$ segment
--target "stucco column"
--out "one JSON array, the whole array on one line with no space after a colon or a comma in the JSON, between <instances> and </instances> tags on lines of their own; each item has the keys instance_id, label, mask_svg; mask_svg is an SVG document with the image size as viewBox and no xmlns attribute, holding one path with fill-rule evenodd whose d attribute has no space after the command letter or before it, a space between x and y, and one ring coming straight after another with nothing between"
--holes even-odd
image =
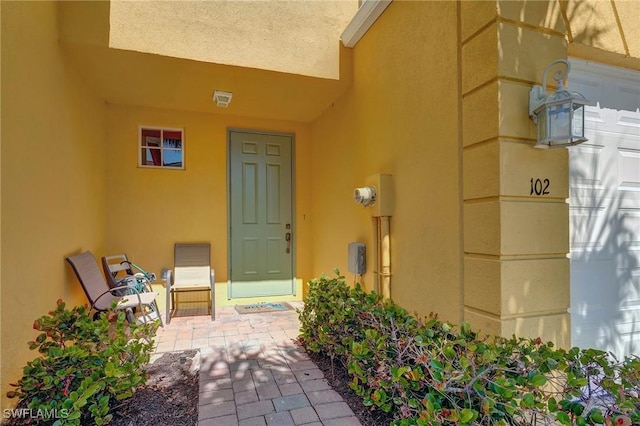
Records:
<instances>
[{"instance_id":1,"label":"stucco column","mask_svg":"<svg viewBox=\"0 0 640 426\"><path fill-rule=\"evenodd\" d=\"M565 26L556 1L519 2L492 1L474 2L462 1L461 6L461 34L464 228L464 318L483 332L508 336L540 337L554 341L561 346L569 346L569 262L566 256L569 250L568 207L568 154L566 149L550 150L534 149L535 125L528 119L528 93L533 84L540 84L543 70L554 60L566 58Z\"/></svg>"}]
</instances>

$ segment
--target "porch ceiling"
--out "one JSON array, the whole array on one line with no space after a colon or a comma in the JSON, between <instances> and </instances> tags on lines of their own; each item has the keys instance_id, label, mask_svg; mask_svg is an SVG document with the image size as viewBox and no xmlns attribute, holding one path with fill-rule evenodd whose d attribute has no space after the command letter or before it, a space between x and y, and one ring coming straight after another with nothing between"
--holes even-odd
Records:
<instances>
[{"instance_id":1,"label":"porch ceiling","mask_svg":"<svg viewBox=\"0 0 640 426\"><path fill-rule=\"evenodd\" d=\"M340 80L325 79L271 71L202 62L97 46L68 43L62 43L62 48L69 62L101 98L110 103L179 110L301 122L310 122L316 118L351 84L351 50L340 46ZM215 89L234 93L230 107L219 109L211 99Z\"/></svg>"}]
</instances>

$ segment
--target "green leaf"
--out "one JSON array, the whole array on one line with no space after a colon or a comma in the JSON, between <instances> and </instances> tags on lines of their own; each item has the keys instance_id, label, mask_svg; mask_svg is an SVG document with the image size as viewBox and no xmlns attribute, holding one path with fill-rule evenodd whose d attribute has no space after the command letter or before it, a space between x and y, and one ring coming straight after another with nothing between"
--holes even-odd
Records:
<instances>
[{"instance_id":1,"label":"green leaf","mask_svg":"<svg viewBox=\"0 0 640 426\"><path fill-rule=\"evenodd\" d=\"M556 418L561 424L571 426L571 420L568 414L562 411L557 413Z\"/></svg>"},{"instance_id":2,"label":"green leaf","mask_svg":"<svg viewBox=\"0 0 640 426\"><path fill-rule=\"evenodd\" d=\"M465 321L465 322L462 323L461 328L461 332L466 335L470 334L471 332L471 327L469 323Z\"/></svg>"},{"instance_id":3,"label":"green leaf","mask_svg":"<svg viewBox=\"0 0 640 426\"><path fill-rule=\"evenodd\" d=\"M531 378L529 381L530 384L535 387L539 387L542 386L547 383L547 378L543 375L538 374Z\"/></svg>"},{"instance_id":4,"label":"green leaf","mask_svg":"<svg viewBox=\"0 0 640 426\"><path fill-rule=\"evenodd\" d=\"M392 377L395 381L398 381L400 377L401 377L406 373L411 370L410 367L405 366L400 368L393 366L395 367L391 367L391 371Z\"/></svg>"},{"instance_id":5,"label":"green leaf","mask_svg":"<svg viewBox=\"0 0 640 426\"><path fill-rule=\"evenodd\" d=\"M466 409L461 410L460 413L459 417L461 422L464 423L469 423L476 419L478 415L478 412L472 409L464 408Z\"/></svg>"},{"instance_id":6,"label":"green leaf","mask_svg":"<svg viewBox=\"0 0 640 426\"><path fill-rule=\"evenodd\" d=\"M446 346L443 351L446 358L450 359L454 359L457 355L456 351L450 346Z\"/></svg>"},{"instance_id":7,"label":"green leaf","mask_svg":"<svg viewBox=\"0 0 640 426\"><path fill-rule=\"evenodd\" d=\"M578 415L578 416L582 414L584 410L584 406L581 404L577 402L575 402L571 404L571 410L573 414Z\"/></svg>"},{"instance_id":8,"label":"green leaf","mask_svg":"<svg viewBox=\"0 0 640 426\"><path fill-rule=\"evenodd\" d=\"M382 389L376 389L371 396L372 401L378 406L381 406L386 403L387 396L386 392Z\"/></svg>"},{"instance_id":9,"label":"green leaf","mask_svg":"<svg viewBox=\"0 0 640 426\"><path fill-rule=\"evenodd\" d=\"M521 406L525 408L531 408L533 407L535 403L535 399L533 394L532 393L528 393L523 396L523 397L521 401Z\"/></svg>"},{"instance_id":10,"label":"green leaf","mask_svg":"<svg viewBox=\"0 0 640 426\"><path fill-rule=\"evenodd\" d=\"M593 408L590 412L588 416L589 419L593 422L597 424L603 424L605 421L604 417L602 413L599 409L595 408Z\"/></svg>"},{"instance_id":11,"label":"green leaf","mask_svg":"<svg viewBox=\"0 0 640 426\"><path fill-rule=\"evenodd\" d=\"M349 362L348 373L353 374L360 377L364 376L364 375L363 371L358 362L354 361Z\"/></svg>"},{"instance_id":12,"label":"green leaf","mask_svg":"<svg viewBox=\"0 0 640 426\"><path fill-rule=\"evenodd\" d=\"M78 419L81 417L81 411L77 410L72 410L66 418L67 420L71 420Z\"/></svg>"}]
</instances>

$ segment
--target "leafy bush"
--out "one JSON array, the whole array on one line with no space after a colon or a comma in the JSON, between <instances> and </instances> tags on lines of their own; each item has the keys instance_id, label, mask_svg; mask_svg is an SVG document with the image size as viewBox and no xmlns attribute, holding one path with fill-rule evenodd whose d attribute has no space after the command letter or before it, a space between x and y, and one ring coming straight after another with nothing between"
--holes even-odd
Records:
<instances>
[{"instance_id":1,"label":"leafy bush","mask_svg":"<svg viewBox=\"0 0 640 426\"><path fill-rule=\"evenodd\" d=\"M146 377L143 367L148 363L153 347L153 336L156 325L147 324L143 325L127 324L124 312L112 309L99 315L96 320L91 318L89 306L77 306L68 311L60 299L55 310L35 321L33 328L41 332L34 341L28 342L30 349L37 349L41 355L26 364L23 370L23 376L16 384L12 384L16 389L7 393L8 398L20 398L20 406L25 406L30 416L36 415L45 423L77 425L90 423L98 425L107 424L113 416L109 413L111 399L121 400L130 397L137 388L145 383Z\"/></svg>"},{"instance_id":2,"label":"leafy bush","mask_svg":"<svg viewBox=\"0 0 640 426\"><path fill-rule=\"evenodd\" d=\"M368 295L357 287L354 291L346 285L341 276L336 279L329 279L324 276L318 279L310 281L309 285L310 289L305 299L305 307L302 311L298 310L303 330L301 337L308 349L314 352L324 352L333 359L339 355L346 355L351 343L354 339L362 340L364 336L360 316L381 301L381 297L373 293Z\"/></svg>"},{"instance_id":3,"label":"leafy bush","mask_svg":"<svg viewBox=\"0 0 640 426\"><path fill-rule=\"evenodd\" d=\"M342 362L352 377L351 388L363 398L364 404L393 413L396 425L511 425L558 424L568 425L609 424L621 425L640 424L640 359L631 357L620 363L612 361L603 351L573 349L569 350L555 349L552 344L541 340L479 336L466 323L458 328L431 315L422 321L408 314L406 310L374 293L366 293L358 286L351 289L340 275L331 279L324 276L310 282L304 308L299 312L301 323L301 340L310 351L323 353Z\"/></svg>"}]
</instances>

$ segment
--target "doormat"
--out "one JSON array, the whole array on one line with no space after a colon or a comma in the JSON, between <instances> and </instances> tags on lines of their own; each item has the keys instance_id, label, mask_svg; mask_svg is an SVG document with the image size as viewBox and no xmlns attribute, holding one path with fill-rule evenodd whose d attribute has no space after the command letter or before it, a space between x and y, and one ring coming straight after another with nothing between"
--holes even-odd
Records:
<instances>
[{"instance_id":1,"label":"doormat","mask_svg":"<svg viewBox=\"0 0 640 426\"><path fill-rule=\"evenodd\" d=\"M292 306L285 302L271 303L258 303L247 305L236 305L235 308L237 312L241 314L256 313L277 312L281 311L292 310Z\"/></svg>"}]
</instances>

